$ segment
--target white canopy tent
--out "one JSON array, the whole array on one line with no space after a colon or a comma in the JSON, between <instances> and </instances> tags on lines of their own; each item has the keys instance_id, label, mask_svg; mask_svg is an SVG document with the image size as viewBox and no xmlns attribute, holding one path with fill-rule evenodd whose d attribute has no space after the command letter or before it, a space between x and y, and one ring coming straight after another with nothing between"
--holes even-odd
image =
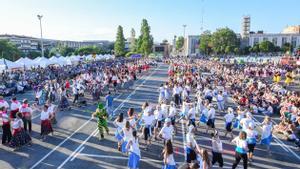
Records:
<instances>
[{"instance_id":1,"label":"white canopy tent","mask_svg":"<svg viewBox=\"0 0 300 169\"><path fill-rule=\"evenodd\" d=\"M17 63L23 66L24 68L24 66L28 68L32 66L33 66L33 62L35 62L33 60L28 58L29 57L24 57L26 58L21 58L16 61L15 63Z\"/></svg>"},{"instance_id":2,"label":"white canopy tent","mask_svg":"<svg viewBox=\"0 0 300 169\"><path fill-rule=\"evenodd\" d=\"M45 68L46 67L51 64L54 64L54 62L44 57L40 57L35 59L34 58L33 66L37 67L38 66Z\"/></svg>"},{"instance_id":3,"label":"white canopy tent","mask_svg":"<svg viewBox=\"0 0 300 169\"><path fill-rule=\"evenodd\" d=\"M0 58L0 70L2 71L7 69L11 70L9 69L22 68L23 66L21 64L10 61L6 59L2 58L1 60Z\"/></svg>"}]
</instances>

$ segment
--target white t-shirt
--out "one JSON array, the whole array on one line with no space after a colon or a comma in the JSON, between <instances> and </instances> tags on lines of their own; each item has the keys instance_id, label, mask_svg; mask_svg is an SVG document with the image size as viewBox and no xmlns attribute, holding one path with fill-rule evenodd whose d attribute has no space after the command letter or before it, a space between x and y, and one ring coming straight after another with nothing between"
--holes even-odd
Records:
<instances>
[{"instance_id":1,"label":"white t-shirt","mask_svg":"<svg viewBox=\"0 0 300 169\"><path fill-rule=\"evenodd\" d=\"M0 100L0 107L5 107L7 110L9 107L8 101L7 103L5 100L4 100Z\"/></svg>"},{"instance_id":2,"label":"white t-shirt","mask_svg":"<svg viewBox=\"0 0 300 169\"><path fill-rule=\"evenodd\" d=\"M246 131L247 135L247 138L256 138L258 134L257 131L248 129Z\"/></svg>"},{"instance_id":3,"label":"white t-shirt","mask_svg":"<svg viewBox=\"0 0 300 169\"><path fill-rule=\"evenodd\" d=\"M196 113L196 111L194 107L190 109L188 113L189 119L195 119Z\"/></svg>"},{"instance_id":4,"label":"white t-shirt","mask_svg":"<svg viewBox=\"0 0 300 169\"><path fill-rule=\"evenodd\" d=\"M173 107L171 106L169 110L169 118L171 118L175 116L177 111L176 108L177 107Z\"/></svg>"},{"instance_id":5,"label":"white t-shirt","mask_svg":"<svg viewBox=\"0 0 300 169\"><path fill-rule=\"evenodd\" d=\"M214 119L215 117L215 109L214 108L210 108L208 112L208 119Z\"/></svg>"},{"instance_id":6,"label":"white t-shirt","mask_svg":"<svg viewBox=\"0 0 300 169\"><path fill-rule=\"evenodd\" d=\"M129 148L129 152L133 152L134 153L140 157L141 156L139 146L138 138L134 139L136 138L132 138L130 139L131 143L131 144Z\"/></svg>"},{"instance_id":7,"label":"white t-shirt","mask_svg":"<svg viewBox=\"0 0 300 169\"><path fill-rule=\"evenodd\" d=\"M242 123L242 128L245 132L248 128L250 123L254 123L252 119L250 118L244 118L239 122Z\"/></svg>"},{"instance_id":8,"label":"white t-shirt","mask_svg":"<svg viewBox=\"0 0 300 169\"><path fill-rule=\"evenodd\" d=\"M50 115L50 112L48 111L42 111L41 114L40 118L41 120L45 120L49 119Z\"/></svg>"},{"instance_id":9,"label":"white t-shirt","mask_svg":"<svg viewBox=\"0 0 300 169\"><path fill-rule=\"evenodd\" d=\"M176 165L175 158L174 160L174 156L175 155L171 154L167 156L166 161L168 165Z\"/></svg>"},{"instance_id":10,"label":"white t-shirt","mask_svg":"<svg viewBox=\"0 0 300 169\"><path fill-rule=\"evenodd\" d=\"M262 138L261 136L262 139L267 138L271 135L272 128L272 124L264 124L262 128Z\"/></svg>"},{"instance_id":11,"label":"white t-shirt","mask_svg":"<svg viewBox=\"0 0 300 169\"><path fill-rule=\"evenodd\" d=\"M190 133L187 133L186 136L186 145L188 148L194 148L195 147L197 143L194 137L194 134ZM192 147L191 146L192 143Z\"/></svg>"},{"instance_id":12,"label":"white t-shirt","mask_svg":"<svg viewBox=\"0 0 300 169\"><path fill-rule=\"evenodd\" d=\"M126 123L126 120L121 121L123 122L119 122L117 121L115 122L116 126L120 129L124 128Z\"/></svg>"},{"instance_id":13,"label":"white t-shirt","mask_svg":"<svg viewBox=\"0 0 300 169\"><path fill-rule=\"evenodd\" d=\"M147 115L143 115L142 119L144 123L145 126L150 125L152 125L155 119L154 115L149 115L151 116Z\"/></svg>"},{"instance_id":14,"label":"white t-shirt","mask_svg":"<svg viewBox=\"0 0 300 169\"><path fill-rule=\"evenodd\" d=\"M233 113L228 113L223 117L225 118L225 122L228 123L232 122L234 118L235 117Z\"/></svg>"},{"instance_id":15,"label":"white t-shirt","mask_svg":"<svg viewBox=\"0 0 300 169\"><path fill-rule=\"evenodd\" d=\"M170 125L169 127L165 125L161 130L159 134L159 135L163 135L161 136L166 140L170 140L172 137L173 131L173 127Z\"/></svg>"},{"instance_id":16,"label":"white t-shirt","mask_svg":"<svg viewBox=\"0 0 300 169\"><path fill-rule=\"evenodd\" d=\"M247 141L245 140L240 139L238 135L237 137L232 140L232 142L234 142L235 143L237 147L244 148L242 149L247 150Z\"/></svg>"},{"instance_id":17,"label":"white t-shirt","mask_svg":"<svg viewBox=\"0 0 300 169\"><path fill-rule=\"evenodd\" d=\"M224 99L222 95L218 94L217 97L217 101L223 101L223 99Z\"/></svg>"},{"instance_id":18,"label":"white t-shirt","mask_svg":"<svg viewBox=\"0 0 300 169\"><path fill-rule=\"evenodd\" d=\"M132 131L131 127L128 131L126 128L121 129L123 130L124 135L123 139L125 140L123 141L128 141L133 138Z\"/></svg>"},{"instance_id":19,"label":"white t-shirt","mask_svg":"<svg viewBox=\"0 0 300 169\"><path fill-rule=\"evenodd\" d=\"M161 121L163 118L163 114L162 110L155 110L154 113L155 119L159 121Z\"/></svg>"},{"instance_id":20,"label":"white t-shirt","mask_svg":"<svg viewBox=\"0 0 300 169\"><path fill-rule=\"evenodd\" d=\"M15 129L17 129L23 126L23 121L21 119L17 119L17 118L13 121L12 126L12 128Z\"/></svg>"},{"instance_id":21,"label":"white t-shirt","mask_svg":"<svg viewBox=\"0 0 300 169\"><path fill-rule=\"evenodd\" d=\"M19 109L21 105L20 102L16 101L14 101L16 102L12 101L10 109L12 110L16 110Z\"/></svg>"},{"instance_id":22,"label":"white t-shirt","mask_svg":"<svg viewBox=\"0 0 300 169\"><path fill-rule=\"evenodd\" d=\"M223 151L222 142L221 140L212 139L212 150L215 152L222 152Z\"/></svg>"}]
</instances>

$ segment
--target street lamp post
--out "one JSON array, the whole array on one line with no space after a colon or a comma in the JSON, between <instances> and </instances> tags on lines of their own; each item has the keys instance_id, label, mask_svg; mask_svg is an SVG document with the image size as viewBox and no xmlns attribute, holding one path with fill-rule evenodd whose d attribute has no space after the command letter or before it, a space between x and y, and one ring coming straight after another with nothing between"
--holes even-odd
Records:
<instances>
[{"instance_id":1,"label":"street lamp post","mask_svg":"<svg viewBox=\"0 0 300 169\"><path fill-rule=\"evenodd\" d=\"M40 26L41 38L41 54L43 58L44 56L44 49L43 42L42 29L42 25L41 20L43 16L41 15L37 15L38 18L40 22Z\"/></svg>"},{"instance_id":2,"label":"street lamp post","mask_svg":"<svg viewBox=\"0 0 300 169\"><path fill-rule=\"evenodd\" d=\"M183 26L183 31L184 43L183 42L184 46L183 51L185 55L185 50L186 46L185 41L185 30L187 25L185 23Z\"/></svg>"}]
</instances>

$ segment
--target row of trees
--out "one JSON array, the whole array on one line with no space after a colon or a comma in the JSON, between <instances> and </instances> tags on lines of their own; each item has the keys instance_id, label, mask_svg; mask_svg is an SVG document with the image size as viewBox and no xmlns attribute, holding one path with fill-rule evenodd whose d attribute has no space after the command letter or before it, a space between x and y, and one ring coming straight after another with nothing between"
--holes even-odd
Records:
<instances>
[{"instance_id":1,"label":"row of trees","mask_svg":"<svg viewBox=\"0 0 300 169\"><path fill-rule=\"evenodd\" d=\"M44 56L49 58L56 55L66 56L77 55L86 55L95 53L96 54L105 54L110 53L113 49L113 44L112 44L108 46L104 49L98 46L87 46L79 48L73 48L62 45L59 44L57 47L53 47L52 49L45 49L44 52ZM21 57L28 57L32 59L41 56L41 52L37 51L29 51L28 53L24 53L18 49L16 45L7 40L0 40L0 58L3 58L14 61L20 58ZM40 50L40 47L37 48Z\"/></svg>"},{"instance_id":2,"label":"row of trees","mask_svg":"<svg viewBox=\"0 0 300 169\"><path fill-rule=\"evenodd\" d=\"M18 59L21 55L21 53L14 44L10 42L7 40L0 40L0 58L4 58L10 60L14 60Z\"/></svg>"},{"instance_id":3,"label":"row of trees","mask_svg":"<svg viewBox=\"0 0 300 169\"><path fill-rule=\"evenodd\" d=\"M199 46L199 50L203 53L208 55L212 53L213 52L216 54L224 54L235 53L239 51L240 42L239 41L234 31L228 28L220 28L222 29L217 29L217 31L213 33L212 33L209 31L205 31L201 36L201 38Z\"/></svg>"},{"instance_id":4,"label":"row of trees","mask_svg":"<svg viewBox=\"0 0 300 169\"><path fill-rule=\"evenodd\" d=\"M261 52L262 53L283 52L291 51L293 50L293 46L289 43L285 43L281 48L279 46L275 46L272 42L268 41L264 41L256 44L252 47L248 46L241 48L240 46L240 42L236 35L236 33L232 30L228 28L220 28L222 29L218 29L213 33L209 32L211 31L206 31L201 34L199 48L200 52L205 53L203 54L209 55L213 53L218 55L219 54L242 54L257 53ZM176 48L181 45L179 38L176 42Z\"/></svg>"},{"instance_id":5,"label":"row of trees","mask_svg":"<svg viewBox=\"0 0 300 169\"><path fill-rule=\"evenodd\" d=\"M147 20L143 18L141 26L140 35L137 39L135 36L136 36L136 33L134 29L132 27L131 32L130 43L130 47L129 51L126 51L125 46L125 40L123 31L123 27L119 25L117 29L117 34L115 43L114 48L114 52L115 56L125 56L127 52L128 54L139 53L144 54L142 55L147 56L151 53L153 44L153 37L150 33L150 27Z\"/></svg>"}]
</instances>

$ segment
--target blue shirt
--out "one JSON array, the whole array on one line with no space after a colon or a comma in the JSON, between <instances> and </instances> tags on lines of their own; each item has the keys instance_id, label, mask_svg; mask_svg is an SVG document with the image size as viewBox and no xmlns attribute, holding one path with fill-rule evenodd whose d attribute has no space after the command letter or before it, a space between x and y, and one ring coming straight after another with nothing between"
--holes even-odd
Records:
<instances>
[{"instance_id":1,"label":"blue shirt","mask_svg":"<svg viewBox=\"0 0 300 169\"><path fill-rule=\"evenodd\" d=\"M113 103L113 97L109 95L107 95L106 98L106 106L108 107L112 107Z\"/></svg>"}]
</instances>

